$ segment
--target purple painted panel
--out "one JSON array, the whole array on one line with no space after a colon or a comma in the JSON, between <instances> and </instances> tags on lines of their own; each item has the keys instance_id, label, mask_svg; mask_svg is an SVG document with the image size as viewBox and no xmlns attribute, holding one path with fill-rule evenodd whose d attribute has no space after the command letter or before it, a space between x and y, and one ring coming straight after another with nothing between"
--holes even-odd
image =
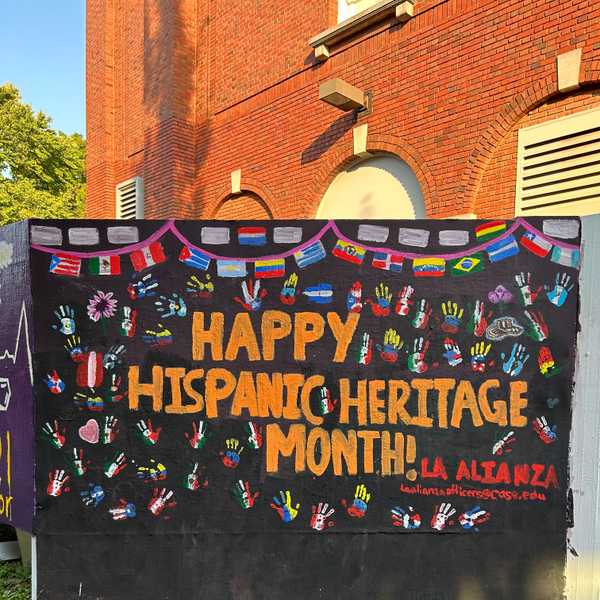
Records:
<instances>
[{"instance_id":1,"label":"purple painted panel","mask_svg":"<svg viewBox=\"0 0 600 600\"><path fill-rule=\"evenodd\" d=\"M6 523L31 532L35 499L34 470L34 440L32 386L33 382L30 327L31 304L27 223L21 222L0 229L0 313L1 317L0 336L0 522Z\"/></svg>"}]
</instances>

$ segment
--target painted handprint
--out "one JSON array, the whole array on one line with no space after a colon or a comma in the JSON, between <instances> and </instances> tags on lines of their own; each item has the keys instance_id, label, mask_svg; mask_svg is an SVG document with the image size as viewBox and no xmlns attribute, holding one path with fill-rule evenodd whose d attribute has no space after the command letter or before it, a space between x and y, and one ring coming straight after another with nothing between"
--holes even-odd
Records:
<instances>
[{"instance_id":1,"label":"painted handprint","mask_svg":"<svg viewBox=\"0 0 600 600\"><path fill-rule=\"evenodd\" d=\"M501 456L512 452L512 445L516 442L516 438L513 431L511 431L506 434L500 437L500 439L493 444L492 451L493 455L497 456Z\"/></svg>"},{"instance_id":2,"label":"painted handprint","mask_svg":"<svg viewBox=\"0 0 600 600\"><path fill-rule=\"evenodd\" d=\"M76 476L81 477L87 472L90 460L86 461L84 457L84 450L82 449L73 448L71 453L68 455L68 459L71 466L73 472Z\"/></svg>"},{"instance_id":3,"label":"painted handprint","mask_svg":"<svg viewBox=\"0 0 600 600\"><path fill-rule=\"evenodd\" d=\"M401 340L400 336L396 330L390 328L386 330L384 337L384 341L383 345L377 344L377 349L379 350L380 356L385 362L394 363L398 360L398 352L403 346L404 342Z\"/></svg>"},{"instance_id":4,"label":"painted handprint","mask_svg":"<svg viewBox=\"0 0 600 600\"><path fill-rule=\"evenodd\" d=\"M204 300L208 300L212 299L215 288L212 280L210 274L206 274L205 279L201 280L195 275L190 276L190 277L186 283L186 292L187 292L194 297Z\"/></svg>"},{"instance_id":5,"label":"painted handprint","mask_svg":"<svg viewBox=\"0 0 600 600\"><path fill-rule=\"evenodd\" d=\"M191 447L196 450L201 450L205 446L208 436L208 425L206 421L201 421L201 420L197 423L192 421L192 433L184 432L184 435Z\"/></svg>"},{"instance_id":6,"label":"painted handprint","mask_svg":"<svg viewBox=\"0 0 600 600\"><path fill-rule=\"evenodd\" d=\"M133 309L129 306L122 306L119 312L120 319L119 322L119 331L122 336L134 338L137 326L137 318L138 314L137 310Z\"/></svg>"},{"instance_id":7,"label":"painted handprint","mask_svg":"<svg viewBox=\"0 0 600 600\"><path fill-rule=\"evenodd\" d=\"M530 357L525 346L516 342L513 345L510 356L507 357L504 352L500 354L502 359L503 359L502 370L507 374L513 377L518 376L522 371L526 363Z\"/></svg>"},{"instance_id":8,"label":"painted handprint","mask_svg":"<svg viewBox=\"0 0 600 600\"><path fill-rule=\"evenodd\" d=\"M79 335L72 335L67 338L64 347L73 361L76 362L81 362L81 358L84 353L84 351Z\"/></svg>"},{"instance_id":9,"label":"painted handprint","mask_svg":"<svg viewBox=\"0 0 600 600\"><path fill-rule=\"evenodd\" d=\"M526 333L533 339L538 342L546 340L549 335L549 330L543 315L541 312L532 309L523 311L527 320Z\"/></svg>"},{"instance_id":10,"label":"painted handprint","mask_svg":"<svg viewBox=\"0 0 600 600\"><path fill-rule=\"evenodd\" d=\"M530 306L535 302L543 286L536 287L532 282L532 277L530 272L525 273L521 272L515 276L515 281L519 291L520 302L524 307Z\"/></svg>"},{"instance_id":11,"label":"painted handprint","mask_svg":"<svg viewBox=\"0 0 600 600\"><path fill-rule=\"evenodd\" d=\"M392 297L392 294L387 285L380 283L375 289L376 300L368 300L371 305L372 314L377 317L384 317L389 316Z\"/></svg>"},{"instance_id":12,"label":"painted handprint","mask_svg":"<svg viewBox=\"0 0 600 600\"><path fill-rule=\"evenodd\" d=\"M338 402L337 398L335 400L331 398L331 394L329 388L325 386L320 387L319 404L319 414L323 416L333 413Z\"/></svg>"},{"instance_id":13,"label":"painted handprint","mask_svg":"<svg viewBox=\"0 0 600 600\"><path fill-rule=\"evenodd\" d=\"M478 526L486 522L490 519L491 515L490 513L480 508L480 506L476 506L459 515L458 519L460 524L464 529L476 532L478 531Z\"/></svg>"},{"instance_id":14,"label":"painted handprint","mask_svg":"<svg viewBox=\"0 0 600 600\"><path fill-rule=\"evenodd\" d=\"M410 309L414 302L411 297L415 291L413 287L409 285L407 285L400 290L397 295L397 299L395 307L395 313L400 316L408 316Z\"/></svg>"},{"instance_id":15,"label":"painted handprint","mask_svg":"<svg viewBox=\"0 0 600 600\"><path fill-rule=\"evenodd\" d=\"M221 460L225 467L230 468L235 468L239 465L241 452L243 452L244 448L236 438L230 438L225 441L225 451L220 451Z\"/></svg>"},{"instance_id":16,"label":"painted handprint","mask_svg":"<svg viewBox=\"0 0 600 600\"><path fill-rule=\"evenodd\" d=\"M479 300L476 300L474 308L472 309L471 316L467 325L467 331L476 337L484 337L489 321L492 316L492 311L486 312L485 303Z\"/></svg>"},{"instance_id":17,"label":"painted handprint","mask_svg":"<svg viewBox=\"0 0 600 600\"><path fill-rule=\"evenodd\" d=\"M133 300L135 300L156 295L158 286L158 282L154 276L150 273L149 273L140 278L137 277L129 284L127 289L129 297Z\"/></svg>"},{"instance_id":18,"label":"painted handprint","mask_svg":"<svg viewBox=\"0 0 600 600\"><path fill-rule=\"evenodd\" d=\"M356 485L354 497L350 503L345 499L341 499L341 503L346 509L347 514L352 518L365 518L368 508L368 504L371 498L371 494L363 483Z\"/></svg>"},{"instance_id":19,"label":"painted handprint","mask_svg":"<svg viewBox=\"0 0 600 600\"><path fill-rule=\"evenodd\" d=\"M46 377L45 382L50 392L57 395L63 392L65 388L65 384L58 374L55 368L52 373L47 374Z\"/></svg>"},{"instance_id":20,"label":"painted handprint","mask_svg":"<svg viewBox=\"0 0 600 600\"><path fill-rule=\"evenodd\" d=\"M137 514L135 504L134 504L123 499L120 499L116 505L108 511L110 513L113 520L118 521L130 519L135 518Z\"/></svg>"},{"instance_id":21,"label":"painted handprint","mask_svg":"<svg viewBox=\"0 0 600 600\"><path fill-rule=\"evenodd\" d=\"M408 367L411 372L418 373L424 373L429 369L429 365L425 361L426 354L429 348L430 344L429 340L425 340L422 336L414 340L412 350L408 356Z\"/></svg>"},{"instance_id":22,"label":"painted handprint","mask_svg":"<svg viewBox=\"0 0 600 600\"><path fill-rule=\"evenodd\" d=\"M47 422L42 426L42 432L47 441L55 448L59 449L63 447L66 442L66 427L61 427L56 419L53 423Z\"/></svg>"},{"instance_id":23,"label":"painted handprint","mask_svg":"<svg viewBox=\"0 0 600 600\"><path fill-rule=\"evenodd\" d=\"M435 506L431 522L431 528L437 531L440 531L453 524L451 517L456 513L456 509L454 509L450 503L442 503Z\"/></svg>"},{"instance_id":24,"label":"painted handprint","mask_svg":"<svg viewBox=\"0 0 600 600\"><path fill-rule=\"evenodd\" d=\"M109 348L108 352L104 355L103 364L104 368L108 370L112 370L121 364L126 350L124 344L115 344Z\"/></svg>"},{"instance_id":25,"label":"painted handprint","mask_svg":"<svg viewBox=\"0 0 600 600\"><path fill-rule=\"evenodd\" d=\"M252 508L260 494L259 491L252 493L249 481L244 481L240 479L234 485L232 489L232 494L234 498L245 511Z\"/></svg>"},{"instance_id":26,"label":"painted handprint","mask_svg":"<svg viewBox=\"0 0 600 600\"><path fill-rule=\"evenodd\" d=\"M64 335L69 336L74 334L76 330L75 313L74 309L67 305L60 305L58 309L54 311L57 321L58 322L51 327Z\"/></svg>"},{"instance_id":27,"label":"painted handprint","mask_svg":"<svg viewBox=\"0 0 600 600\"><path fill-rule=\"evenodd\" d=\"M273 501L269 506L276 511L280 518L285 523L289 523L297 517L300 507L299 503L293 506L290 489L285 491L281 490L279 493L279 497L275 496L273 497Z\"/></svg>"},{"instance_id":28,"label":"painted handprint","mask_svg":"<svg viewBox=\"0 0 600 600\"><path fill-rule=\"evenodd\" d=\"M570 276L566 273L557 273L555 278L554 287L549 286L545 286L546 292L546 296L551 303L556 306L559 307L563 306L567 299L569 294L573 289L574 285Z\"/></svg>"},{"instance_id":29,"label":"painted handprint","mask_svg":"<svg viewBox=\"0 0 600 600\"><path fill-rule=\"evenodd\" d=\"M487 360L487 356L491 348L491 344L481 341L472 345L470 350L471 358L470 362L472 371L476 373L483 373L489 364Z\"/></svg>"},{"instance_id":30,"label":"painted handprint","mask_svg":"<svg viewBox=\"0 0 600 600\"><path fill-rule=\"evenodd\" d=\"M267 290L261 288L261 280L254 281L250 278L248 282L243 281L241 285L242 289L243 299L237 296L233 298L247 310L251 312L255 312L261 309L263 300L267 294Z\"/></svg>"},{"instance_id":31,"label":"painted handprint","mask_svg":"<svg viewBox=\"0 0 600 600\"><path fill-rule=\"evenodd\" d=\"M261 448L263 443L263 427L252 422L248 422L244 427L245 431L247 435L247 443L248 447L252 449L257 450Z\"/></svg>"},{"instance_id":32,"label":"painted handprint","mask_svg":"<svg viewBox=\"0 0 600 600\"><path fill-rule=\"evenodd\" d=\"M532 425L534 430L538 436L540 440L546 444L550 444L556 442L557 438L557 429L556 425L550 426L545 416L535 418Z\"/></svg>"},{"instance_id":33,"label":"painted handprint","mask_svg":"<svg viewBox=\"0 0 600 600\"><path fill-rule=\"evenodd\" d=\"M372 359L373 344L373 340L368 332L363 332L358 350L357 360L359 364L364 366L369 365Z\"/></svg>"},{"instance_id":34,"label":"painted handprint","mask_svg":"<svg viewBox=\"0 0 600 600\"><path fill-rule=\"evenodd\" d=\"M464 309L458 306L456 302L448 300L448 301L442 303L441 310L442 310L443 320L441 326L442 331L448 334L456 334L459 330L464 312Z\"/></svg>"},{"instance_id":35,"label":"painted handprint","mask_svg":"<svg viewBox=\"0 0 600 600\"><path fill-rule=\"evenodd\" d=\"M161 462L151 459L149 465L138 465L136 472L137 477L145 482L150 483L167 479L168 471L165 465Z\"/></svg>"},{"instance_id":36,"label":"painted handprint","mask_svg":"<svg viewBox=\"0 0 600 600\"><path fill-rule=\"evenodd\" d=\"M148 510L156 517L160 517L163 512L167 509L176 506L176 502L173 500L174 492L165 488L154 488L153 491L152 496L147 506Z\"/></svg>"},{"instance_id":37,"label":"painted handprint","mask_svg":"<svg viewBox=\"0 0 600 600\"><path fill-rule=\"evenodd\" d=\"M179 317L182 318L187 315L187 307L183 298L178 293L172 293L168 296L161 295L154 303L155 307L161 318Z\"/></svg>"},{"instance_id":38,"label":"painted handprint","mask_svg":"<svg viewBox=\"0 0 600 600\"><path fill-rule=\"evenodd\" d=\"M362 286L360 281L355 281L349 291L347 295L346 305L349 312L357 313L361 312L363 306L362 297Z\"/></svg>"},{"instance_id":39,"label":"painted handprint","mask_svg":"<svg viewBox=\"0 0 600 600\"><path fill-rule=\"evenodd\" d=\"M75 393L73 399L75 404L81 409L88 409L94 412L102 412L104 408L104 399L100 395L96 394L94 389L90 389L90 394L83 393L79 392Z\"/></svg>"},{"instance_id":40,"label":"painted handprint","mask_svg":"<svg viewBox=\"0 0 600 600\"><path fill-rule=\"evenodd\" d=\"M138 434L146 445L153 446L157 444L159 440L160 435L162 427L154 428L150 419L149 418L145 421L142 419L136 423Z\"/></svg>"},{"instance_id":41,"label":"painted handprint","mask_svg":"<svg viewBox=\"0 0 600 600\"><path fill-rule=\"evenodd\" d=\"M426 329L428 325L430 317L432 313L432 308L430 303L426 299L422 299L416 304L415 308L416 312L412 320L412 327L419 329Z\"/></svg>"},{"instance_id":42,"label":"painted handprint","mask_svg":"<svg viewBox=\"0 0 600 600\"><path fill-rule=\"evenodd\" d=\"M408 511L399 506L397 506L391 509L391 517L393 526L411 530L418 529L421 525L422 521L420 515L412 506L408 506Z\"/></svg>"},{"instance_id":43,"label":"painted handprint","mask_svg":"<svg viewBox=\"0 0 600 600\"><path fill-rule=\"evenodd\" d=\"M311 510L310 527L316 531L321 532L335 525L334 520L327 520L335 513L335 509L327 503L319 502L317 505L313 505Z\"/></svg>"},{"instance_id":44,"label":"painted handprint","mask_svg":"<svg viewBox=\"0 0 600 600\"><path fill-rule=\"evenodd\" d=\"M101 435L102 444L107 445L113 443L117 436L119 428L119 421L117 417L112 415L106 416L104 418Z\"/></svg>"},{"instance_id":45,"label":"painted handprint","mask_svg":"<svg viewBox=\"0 0 600 600\"><path fill-rule=\"evenodd\" d=\"M550 348L546 346L539 347L538 356L538 364L540 372L544 377L548 378L553 376L559 373L561 369L555 362Z\"/></svg>"},{"instance_id":46,"label":"painted handprint","mask_svg":"<svg viewBox=\"0 0 600 600\"><path fill-rule=\"evenodd\" d=\"M444 339L443 345L445 352L442 354L447 361L449 366L455 367L462 363L463 359L460 348L456 342L448 337Z\"/></svg>"},{"instance_id":47,"label":"painted handprint","mask_svg":"<svg viewBox=\"0 0 600 600\"><path fill-rule=\"evenodd\" d=\"M67 471L61 469L57 469L49 472L49 482L47 488L47 494L50 496L57 497L70 491L66 485L71 477L65 472Z\"/></svg>"},{"instance_id":48,"label":"painted handprint","mask_svg":"<svg viewBox=\"0 0 600 600\"><path fill-rule=\"evenodd\" d=\"M123 382L121 375L113 372L110 377L110 382L109 387L107 393L107 400L111 402L119 402L127 395L127 391L123 391L120 389Z\"/></svg>"},{"instance_id":49,"label":"painted handprint","mask_svg":"<svg viewBox=\"0 0 600 600\"><path fill-rule=\"evenodd\" d=\"M158 323L156 329L146 329L141 339L152 348L158 348L173 344L173 339L172 332L161 323Z\"/></svg>"},{"instance_id":50,"label":"painted handprint","mask_svg":"<svg viewBox=\"0 0 600 600\"><path fill-rule=\"evenodd\" d=\"M105 498L105 494L104 490L101 485L97 484L90 483L87 490L80 492L80 496L83 504L87 507L95 508L99 506Z\"/></svg>"},{"instance_id":51,"label":"painted handprint","mask_svg":"<svg viewBox=\"0 0 600 600\"><path fill-rule=\"evenodd\" d=\"M117 452L112 459L104 465L104 475L108 478L114 478L126 468L128 464L126 456L123 452Z\"/></svg>"},{"instance_id":52,"label":"painted handprint","mask_svg":"<svg viewBox=\"0 0 600 600\"><path fill-rule=\"evenodd\" d=\"M298 294L298 276L296 273L292 273L284 282L279 297L281 302L286 305L292 305L296 302L296 297Z\"/></svg>"},{"instance_id":53,"label":"painted handprint","mask_svg":"<svg viewBox=\"0 0 600 600\"><path fill-rule=\"evenodd\" d=\"M208 486L208 479L204 477L200 469L198 462L195 462L192 467L190 472L185 475L183 483L184 488L195 492L199 490Z\"/></svg>"}]
</instances>

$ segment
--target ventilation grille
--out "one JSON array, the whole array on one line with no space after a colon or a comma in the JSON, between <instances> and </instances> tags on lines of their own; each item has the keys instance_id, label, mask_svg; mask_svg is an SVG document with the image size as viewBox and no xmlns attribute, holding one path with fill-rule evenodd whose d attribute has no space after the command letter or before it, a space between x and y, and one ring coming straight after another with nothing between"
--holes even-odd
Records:
<instances>
[{"instance_id":1,"label":"ventilation grille","mask_svg":"<svg viewBox=\"0 0 600 600\"><path fill-rule=\"evenodd\" d=\"M143 218L144 214L143 187L143 179L140 177L136 177L120 183L116 187L116 215L118 219L139 219Z\"/></svg>"},{"instance_id":2,"label":"ventilation grille","mask_svg":"<svg viewBox=\"0 0 600 600\"><path fill-rule=\"evenodd\" d=\"M518 166L516 201L516 213L524 215L582 215L600 212L600 109L580 113L528 128L519 130Z\"/></svg>"}]
</instances>

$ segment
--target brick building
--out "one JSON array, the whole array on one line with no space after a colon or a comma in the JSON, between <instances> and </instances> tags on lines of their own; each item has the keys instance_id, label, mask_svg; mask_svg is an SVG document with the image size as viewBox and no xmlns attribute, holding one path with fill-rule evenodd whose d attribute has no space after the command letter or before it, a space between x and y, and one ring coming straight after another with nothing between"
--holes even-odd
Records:
<instances>
[{"instance_id":1,"label":"brick building","mask_svg":"<svg viewBox=\"0 0 600 600\"><path fill-rule=\"evenodd\" d=\"M127 216L127 203L138 204L138 214L146 217L216 218L285 218L323 216L388 217L511 216L517 213L600 213L600 4L595 0L415 0L303 0L88 0L87 68L88 124L88 217ZM367 110L343 111L319 99L320 85L340 78L373 99Z\"/></svg>"}]
</instances>

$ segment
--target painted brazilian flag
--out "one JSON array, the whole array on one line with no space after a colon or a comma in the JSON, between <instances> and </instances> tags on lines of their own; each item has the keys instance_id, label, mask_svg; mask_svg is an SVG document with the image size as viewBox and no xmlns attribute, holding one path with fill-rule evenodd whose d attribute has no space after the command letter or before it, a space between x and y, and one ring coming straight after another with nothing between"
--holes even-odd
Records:
<instances>
[{"instance_id":1,"label":"painted brazilian flag","mask_svg":"<svg viewBox=\"0 0 600 600\"><path fill-rule=\"evenodd\" d=\"M449 268L451 276L462 276L469 275L473 273L481 272L484 268L484 254L481 252L448 261Z\"/></svg>"}]
</instances>

